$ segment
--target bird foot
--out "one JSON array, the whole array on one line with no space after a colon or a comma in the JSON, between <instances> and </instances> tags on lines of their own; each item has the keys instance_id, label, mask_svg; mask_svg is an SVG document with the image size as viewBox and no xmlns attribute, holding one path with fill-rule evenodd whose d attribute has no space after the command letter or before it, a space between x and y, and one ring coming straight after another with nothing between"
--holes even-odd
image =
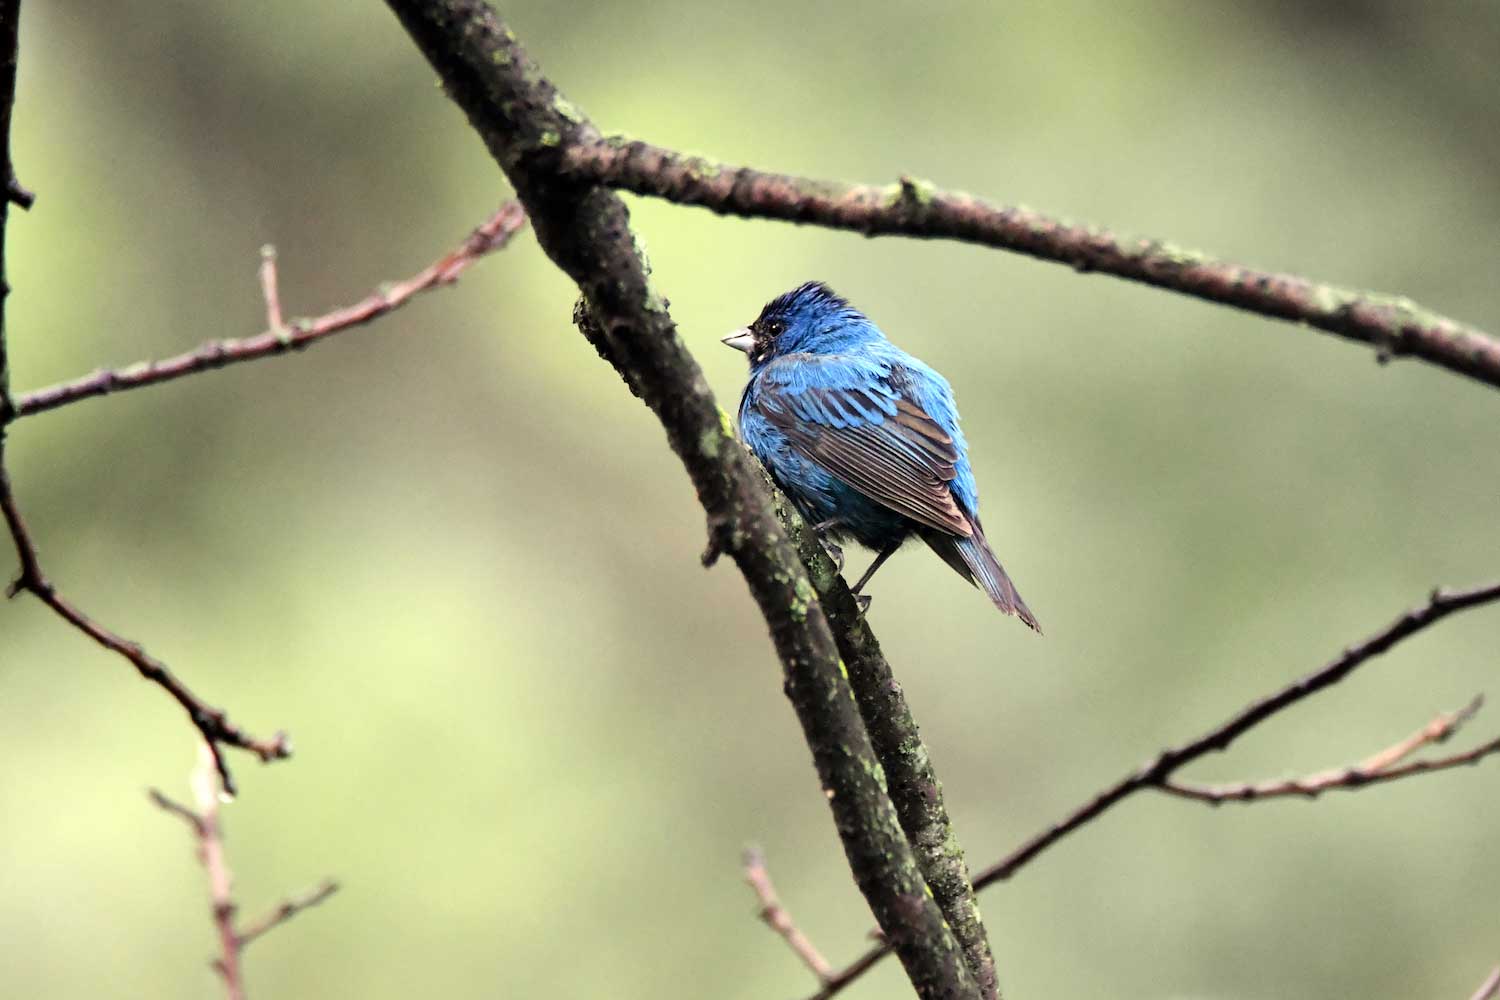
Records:
<instances>
[{"instance_id":1,"label":"bird foot","mask_svg":"<svg viewBox=\"0 0 1500 1000\"><path fill-rule=\"evenodd\" d=\"M836 518L820 522L812 526L813 531L834 563L838 572L842 572L844 564L844 556L842 547L829 539L828 534L839 526L840 522Z\"/></svg>"},{"instance_id":2,"label":"bird foot","mask_svg":"<svg viewBox=\"0 0 1500 1000\"><path fill-rule=\"evenodd\" d=\"M856 594L854 598L859 611L860 617L863 617L868 611L873 599L872 595Z\"/></svg>"}]
</instances>

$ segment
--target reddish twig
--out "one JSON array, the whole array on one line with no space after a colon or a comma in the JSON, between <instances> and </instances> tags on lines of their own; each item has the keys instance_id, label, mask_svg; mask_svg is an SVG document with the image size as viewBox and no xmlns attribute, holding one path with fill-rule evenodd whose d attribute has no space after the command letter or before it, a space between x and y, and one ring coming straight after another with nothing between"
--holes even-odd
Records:
<instances>
[{"instance_id":1,"label":"reddish twig","mask_svg":"<svg viewBox=\"0 0 1500 1000\"><path fill-rule=\"evenodd\" d=\"M1344 679L1361 665L1452 614L1500 601L1500 581L1464 590L1434 590L1425 605L1406 611L1382 630L1352 646L1318 670L1257 701L1195 739L1165 751L1135 771L1100 792L1053 825L1033 836L1005 857L980 872L973 882L976 891L1007 879L1060 840L1094 820L1126 798L1148 787L1161 789L1180 768L1211 752L1225 749L1239 736L1277 713ZM810 1000L829 1000L890 952L888 943L881 943L838 972ZM1412 774L1441 769L1438 762L1419 762L1391 770L1383 780L1406 776L1394 772L1409 769ZM1496 750L1488 743L1448 765L1468 763Z\"/></svg>"},{"instance_id":2,"label":"reddish twig","mask_svg":"<svg viewBox=\"0 0 1500 1000\"><path fill-rule=\"evenodd\" d=\"M258 272L267 314L268 332L283 340L286 336L285 325L280 302L276 261L277 257L275 247L267 243L261 250L261 264Z\"/></svg>"},{"instance_id":3,"label":"reddish twig","mask_svg":"<svg viewBox=\"0 0 1500 1000\"><path fill-rule=\"evenodd\" d=\"M1352 790L1368 785L1476 763L1485 757L1500 751L1500 737L1462 753L1400 765L1402 761L1421 748L1445 741L1482 706L1482 697L1477 697L1470 705L1456 712L1441 713L1428 724L1405 739L1352 766L1334 768L1297 778L1209 785L1174 781L1163 782L1160 790L1176 796L1216 804L1228 801L1249 802L1278 797L1299 797L1314 798L1326 791L1339 789Z\"/></svg>"},{"instance_id":4,"label":"reddish twig","mask_svg":"<svg viewBox=\"0 0 1500 1000\"><path fill-rule=\"evenodd\" d=\"M526 222L518 203L508 202L455 249L413 277L385 288L360 302L312 320L301 320L288 327L282 319L274 251L266 247L259 273L270 329L254 337L206 344L195 351L171 359L98 374L16 398L13 406L4 405L4 386L0 384L0 414L10 420L111 391L148 385L234 362L249 360L306 346L316 340L371 321L398 308L423 291L453 282L478 258L504 246ZM230 746L250 751L264 762L290 756L290 744L282 732L266 740L253 738L228 720L225 712L202 701L160 661L146 653L142 646L100 625L57 591L40 564L35 544L20 513L8 476L0 463L0 508L19 557L20 573L7 589L7 597L25 591L34 594L69 624L134 665L141 676L161 686L183 708L211 750L224 789L232 795L236 787L220 748Z\"/></svg>"},{"instance_id":5,"label":"reddish twig","mask_svg":"<svg viewBox=\"0 0 1500 1000\"><path fill-rule=\"evenodd\" d=\"M575 178L732 215L782 220L875 235L949 239L1012 251L1088 271L1104 273L1270 317L1298 322L1375 347L1380 361L1407 354L1500 388L1500 342L1483 332L1432 312L1405 298L1349 289L1226 262L1158 240L1128 239L1101 228L1076 225L1023 207L995 205L965 193L945 191L928 182L908 177L888 186L857 185L758 171L622 138L606 138L565 147L562 168Z\"/></svg>"},{"instance_id":6,"label":"reddish twig","mask_svg":"<svg viewBox=\"0 0 1500 1000\"><path fill-rule=\"evenodd\" d=\"M1500 995L1500 966L1497 966L1481 984L1469 1000L1496 1000Z\"/></svg>"},{"instance_id":7,"label":"reddish twig","mask_svg":"<svg viewBox=\"0 0 1500 1000\"><path fill-rule=\"evenodd\" d=\"M152 385L231 364L259 359L306 347L319 340L368 323L403 306L420 293L455 282L474 261L507 245L513 235L525 225L525 214L518 204L510 201L452 251L407 280L387 285L359 302L312 319L297 319L288 324L278 324L280 307L273 254L263 258L260 273L270 326L266 331L246 338L206 342L192 351L159 361L142 362L125 368L103 371L21 395L15 399L13 420L96 396Z\"/></svg>"},{"instance_id":8,"label":"reddish twig","mask_svg":"<svg viewBox=\"0 0 1500 1000\"><path fill-rule=\"evenodd\" d=\"M322 903L334 894L340 887L336 881L329 879L303 894L285 899L270 912L247 928L239 932L238 938L239 945L242 951L249 943L291 919L301 912Z\"/></svg>"},{"instance_id":9,"label":"reddish twig","mask_svg":"<svg viewBox=\"0 0 1500 1000\"><path fill-rule=\"evenodd\" d=\"M143 678L160 686L182 707L208 747L225 792L235 794L236 786L220 748L230 746L252 752L263 762L290 757L291 745L285 733L278 732L269 739L256 739L229 720L225 712L208 704L197 696L159 660L148 654L140 644L127 639L100 625L59 592L42 569L35 545L17 506L7 471L0 465L0 508L19 557L21 572L5 591L8 598L24 591L33 594L65 621L100 645L129 661Z\"/></svg>"},{"instance_id":10,"label":"reddish twig","mask_svg":"<svg viewBox=\"0 0 1500 1000\"><path fill-rule=\"evenodd\" d=\"M325 900L339 889L337 883L327 879L309 893L283 901L278 907L243 931L236 929L235 918L238 907L233 897L232 875L228 865L220 816L220 797L215 778L217 759L209 744L203 743L201 765L193 771L191 784L197 809L193 809L176 802L155 788L148 791L151 801L160 808L184 820L194 835L199 859L208 876L213 917L221 951L212 964L223 980L228 1000L245 1000L245 991L241 960L243 951L250 942L290 919L298 913Z\"/></svg>"},{"instance_id":11,"label":"reddish twig","mask_svg":"<svg viewBox=\"0 0 1500 1000\"><path fill-rule=\"evenodd\" d=\"M783 938L794 953L809 968L820 983L827 983L832 973L832 967L811 942L796 926L789 913L780 902L769 874L763 852L757 847L746 848L743 857L743 868L745 881L755 893L760 905L759 916L770 928Z\"/></svg>"}]
</instances>

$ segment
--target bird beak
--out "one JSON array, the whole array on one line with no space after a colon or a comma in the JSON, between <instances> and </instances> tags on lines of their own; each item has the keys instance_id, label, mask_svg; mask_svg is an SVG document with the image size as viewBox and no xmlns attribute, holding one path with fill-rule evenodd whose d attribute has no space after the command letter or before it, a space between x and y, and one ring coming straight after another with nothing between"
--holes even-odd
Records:
<instances>
[{"instance_id":1,"label":"bird beak","mask_svg":"<svg viewBox=\"0 0 1500 1000\"><path fill-rule=\"evenodd\" d=\"M740 328L722 339L722 343L734 349L749 354L754 344L754 336L748 328Z\"/></svg>"}]
</instances>

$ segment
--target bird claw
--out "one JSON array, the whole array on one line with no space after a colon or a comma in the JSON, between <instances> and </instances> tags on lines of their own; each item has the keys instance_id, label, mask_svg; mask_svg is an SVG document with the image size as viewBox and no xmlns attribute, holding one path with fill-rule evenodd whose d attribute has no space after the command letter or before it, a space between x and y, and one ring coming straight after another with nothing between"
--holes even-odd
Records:
<instances>
[{"instance_id":1,"label":"bird claw","mask_svg":"<svg viewBox=\"0 0 1500 1000\"><path fill-rule=\"evenodd\" d=\"M867 613L873 599L872 595L858 594L853 596L861 618Z\"/></svg>"},{"instance_id":2,"label":"bird claw","mask_svg":"<svg viewBox=\"0 0 1500 1000\"><path fill-rule=\"evenodd\" d=\"M844 564L844 556L842 547L829 539L828 535L840 525L837 518L820 522L812 526L813 533L815 533L830 559L834 562L838 572L842 572Z\"/></svg>"}]
</instances>

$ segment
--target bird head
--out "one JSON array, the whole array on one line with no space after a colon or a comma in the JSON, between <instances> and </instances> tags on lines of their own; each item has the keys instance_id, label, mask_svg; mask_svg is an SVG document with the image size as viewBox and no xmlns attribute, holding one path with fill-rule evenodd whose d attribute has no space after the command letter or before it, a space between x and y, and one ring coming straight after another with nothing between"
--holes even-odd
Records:
<instances>
[{"instance_id":1,"label":"bird head","mask_svg":"<svg viewBox=\"0 0 1500 1000\"><path fill-rule=\"evenodd\" d=\"M768 302L755 321L723 338L722 342L747 354L751 367L757 369L781 356L794 353L829 354L844 352L859 344L881 339L883 335L863 314L823 283L814 281L806 283Z\"/></svg>"}]
</instances>

